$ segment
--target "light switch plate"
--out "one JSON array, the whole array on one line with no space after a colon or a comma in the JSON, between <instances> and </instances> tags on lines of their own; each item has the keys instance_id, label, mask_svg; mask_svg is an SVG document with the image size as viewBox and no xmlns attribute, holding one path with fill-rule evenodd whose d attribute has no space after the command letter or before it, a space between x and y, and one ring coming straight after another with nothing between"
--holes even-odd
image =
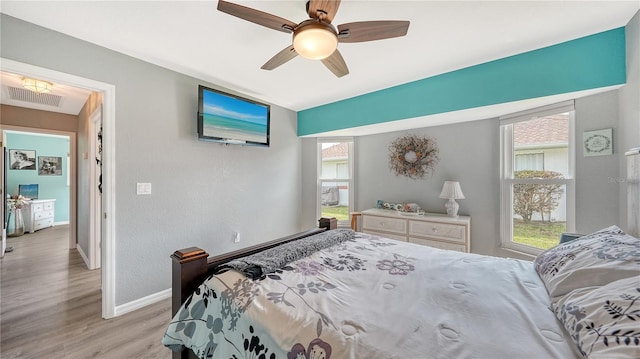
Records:
<instances>
[{"instance_id":1,"label":"light switch plate","mask_svg":"<svg viewBox=\"0 0 640 359\"><path fill-rule=\"evenodd\" d=\"M152 187L151 183L137 183L136 191L137 195L147 195L152 193Z\"/></svg>"}]
</instances>

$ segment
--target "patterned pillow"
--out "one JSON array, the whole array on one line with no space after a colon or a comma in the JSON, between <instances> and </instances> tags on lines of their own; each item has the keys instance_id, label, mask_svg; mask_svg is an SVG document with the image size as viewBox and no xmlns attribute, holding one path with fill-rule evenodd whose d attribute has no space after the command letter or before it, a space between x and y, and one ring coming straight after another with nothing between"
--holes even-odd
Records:
<instances>
[{"instance_id":1,"label":"patterned pillow","mask_svg":"<svg viewBox=\"0 0 640 359\"><path fill-rule=\"evenodd\" d=\"M640 358L640 277L622 279L601 287L594 287L577 289L553 302L552 307L557 317L574 340L580 352L586 357L591 359L600 358Z\"/></svg>"},{"instance_id":2,"label":"patterned pillow","mask_svg":"<svg viewBox=\"0 0 640 359\"><path fill-rule=\"evenodd\" d=\"M577 288L605 285L619 279L640 275L640 240L623 233L616 225L604 229L552 248L544 252L535 259L534 266L552 298L566 294Z\"/></svg>"}]
</instances>

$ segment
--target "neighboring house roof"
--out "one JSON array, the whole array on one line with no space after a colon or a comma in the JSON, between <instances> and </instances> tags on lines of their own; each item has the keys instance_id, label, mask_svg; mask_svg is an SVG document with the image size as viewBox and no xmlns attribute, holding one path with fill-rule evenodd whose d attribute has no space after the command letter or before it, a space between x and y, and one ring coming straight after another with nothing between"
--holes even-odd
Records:
<instances>
[{"instance_id":1,"label":"neighboring house roof","mask_svg":"<svg viewBox=\"0 0 640 359\"><path fill-rule=\"evenodd\" d=\"M543 145L558 144L568 144L569 133L568 132L568 124L569 114L559 114L516 123L514 126L514 144L517 146Z\"/></svg>"},{"instance_id":2,"label":"neighboring house roof","mask_svg":"<svg viewBox=\"0 0 640 359\"><path fill-rule=\"evenodd\" d=\"M326 148L322 150L322 160L339 159L344 159L348 158L348 142L342 142L335 145Z\"/></svg>"}]
</instances>

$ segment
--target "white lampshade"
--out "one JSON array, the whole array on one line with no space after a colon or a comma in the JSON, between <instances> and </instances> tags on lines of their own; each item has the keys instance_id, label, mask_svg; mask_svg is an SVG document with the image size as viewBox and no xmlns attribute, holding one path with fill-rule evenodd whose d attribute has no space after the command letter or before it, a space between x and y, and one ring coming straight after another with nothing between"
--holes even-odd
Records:
<instances>
[{"instance_id":1,"label":"white lampshade","mask_svg":"<svg viewBox=\"0 0 640 359\"><path fill-rule=\"evenodd\" d=\"M313 21L305 25L301 25L295 32L293 38L293 45L296 52L303 57L314 60L320 60L329 57L336 50L338 42L337 35L330 24L321 23Z\"/></svg>"},{"instance_id":2,"label":"white lampshade","mask_svg":"<svg viewBox=\"0 0 640 359\"><path fill-rule=\"evenodd\" d=\"M459 182L455 181L445 181L440 195L439 197L445 199L464 199L465 197L461 189Z\"/></svg>"}]
</instances>

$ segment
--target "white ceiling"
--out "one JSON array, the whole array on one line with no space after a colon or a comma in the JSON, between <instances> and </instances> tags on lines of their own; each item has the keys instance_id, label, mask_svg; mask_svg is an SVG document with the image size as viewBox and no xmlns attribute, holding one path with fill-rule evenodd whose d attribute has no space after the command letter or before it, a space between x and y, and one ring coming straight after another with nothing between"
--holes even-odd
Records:
<instances>
[{"instance_id":1,"label":"white ceiling","mask_svg":"<svg viewBox=\"0 0 640 359\"><path fill-rule=\"evenodd\" d=\"M319 62L298 57L272 71L261 70L259 66L291 43L291 35L266 28L217 11L217 1L24 1L2 1L1 12L230 89L251 97L297 111L493 60L624 26L640 8L640 1L371 1L354 0L342 2L333 23L373 20L410 20L411 24L406 37L362 43L340 44L339 48L350 70L350 74L338 79ZM297 22L307 19L304 0L283 1L233 1Z\"/></svg>"}]
</instances>

